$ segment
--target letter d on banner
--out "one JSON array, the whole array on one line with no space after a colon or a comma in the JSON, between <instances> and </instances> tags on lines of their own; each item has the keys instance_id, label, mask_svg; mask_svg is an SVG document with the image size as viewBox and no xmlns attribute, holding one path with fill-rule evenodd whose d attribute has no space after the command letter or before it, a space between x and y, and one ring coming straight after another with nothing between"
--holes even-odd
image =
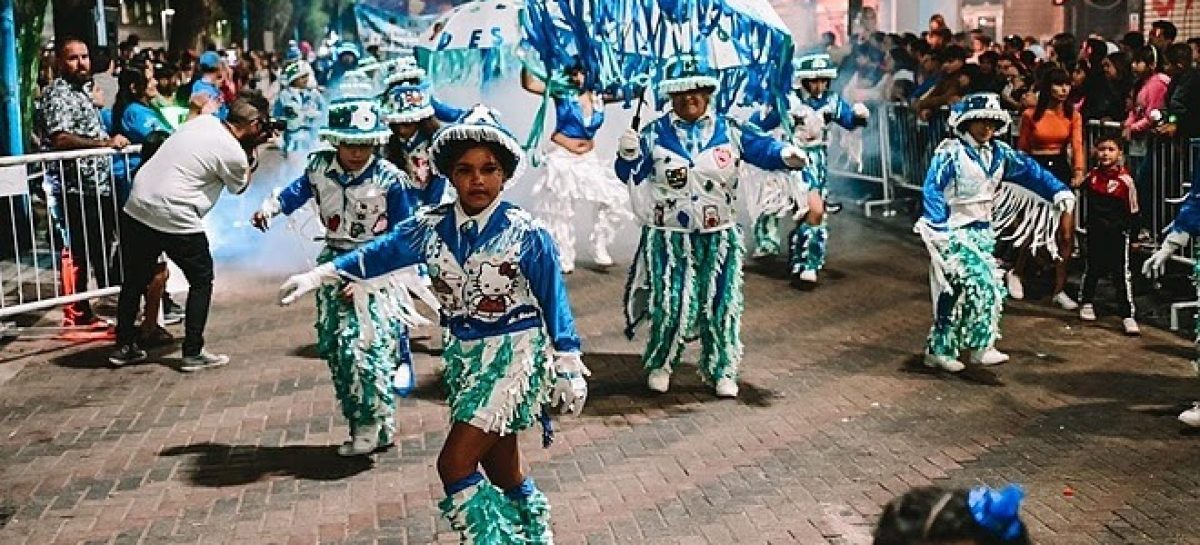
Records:
<instances>
[{"instance_id":1,"label":"letter d on banner","mask_svg":"<svg viewBox=\"0 0 1200 545\"><path fill-rule=\"evenodd\" d=\"M439 39L437 47L437 50L440 51L444 50L451 42L453 38L449 32L443 30Z\"/></svg>"}]
</instances>

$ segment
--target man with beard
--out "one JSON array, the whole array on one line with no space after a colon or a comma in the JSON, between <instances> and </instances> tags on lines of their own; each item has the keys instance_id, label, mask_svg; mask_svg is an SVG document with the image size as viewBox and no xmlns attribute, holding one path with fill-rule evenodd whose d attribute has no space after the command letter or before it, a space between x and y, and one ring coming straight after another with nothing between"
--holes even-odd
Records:
<instances>
[{"instance_id":1,"label":"man with beard","mask_svg":"<svg viewBox=\"0 0 1200 545\"><path fill-rule=\"evenodd\" d=\"M238 195L248 187L250 175L257 163L256 148L272 136L269 103L256 91L243 91L229 107L228 116L223 120L213 115L202 115L183 124L137 172L131 193L120 217L124 264L124 280L118 302L117 327L117 350L109 358L110 363L119 366L144 360L148 355L137 345L135 323L139 302L152 276L159 255L164 252L183 272L190 286L185 311L182 371L189 372L227 364L229 357L205 351L203 336L212 295L213 263L202 219L212 209L224 188Z\"/></svg>"},{"instance_id":2,"label":"man with beard","mask_svg":"<svg viewBox=\"0 0 1200 545\"><path fill-rule=\"evenodd\" d=\"M93 271L99 288L116 283L116 278L110 278L109 263L116 224L114 195L110 163L108 157L90 157L51 163L51 175L59 205L58 210L66 224L66 242L74 268L66 266L68 261L64 256L64 283L67 293L85 291L89 280L89 270ZM95 148L124 148L130 141L120 135L110 137L104 128L92 92L91 64L88 46L80 40L68 38L61 43L57 52L57 76L44 90L35 112L37 129L44 149L49 152ZM64 326L108 327L108 323L96 317L88 300L81 300L71 304L65 311Z\"/></svg>"}]
</instances>

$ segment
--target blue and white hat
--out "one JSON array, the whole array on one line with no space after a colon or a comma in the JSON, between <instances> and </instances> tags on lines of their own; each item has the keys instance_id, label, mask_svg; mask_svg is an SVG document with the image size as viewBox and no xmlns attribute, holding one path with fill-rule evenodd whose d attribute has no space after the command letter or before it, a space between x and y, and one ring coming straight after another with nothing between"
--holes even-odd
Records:
<instances>
[{"instance_id":1,"label":"blue and white hat","mask_svg":"<svg viewBox=\"0 0 1200 545\"><path fill-rule=\"evenodd\" d=\"M432 168L434 173L448 177L452 166L448 162L451 158L444 152L448 144L456 142L490 142L498 144L504 150L508 152L515 166L511 179L519 178L523 170L525 158L523 148L514 135L497 120L498 113L481 104L477 104L455 123L444 127L435 134L430 145L430 154L433 160Z\"/></svg>"},{"instance_id":2,"label":"blue and white hat","mask_svg":"<svg viewBox=\"0 0 1200 545\"><path fill-rule=\"evenodd\" d=\"M349 53L353 55L356 61L362 58L361 52L357 44L349 41L340 41L333 49L333 56L335 59L340 57L344 54Z\"/></svg>"},{"instance_id":3,"label":"blue and white hat","mask_svg":"<svg viewBox=\"0 0 1200 545\"><path fill-rule=\"evenodd\" d=\"M360 70L351 70L346 72L337 84L335 88L331 89L331 94L339 98L374 99L378 97L379 93L375 80L366 73Z\"/></svg>"},{"instance_id":4,"label":"blue and white hat","mask_svg":"<svg viewBox=\"0 0 1200 545\"><path fill-rule=\"evenodd\" d=\"M794 62L794 75L793 88L799 88L802 81L816 79L835 79L837 76L837 68L828 54L822 53L799 56Z\"/></svg>"},{"instance_id":5,"label":"blue and white hat","mask_svg":"<svg viewBox=\"0 0 1200 545\"><path fill-rule=\"evenodd\" d=\"M414 81L419 82L425 80L427 75L426 71L417 65L415 58L408 57L401 60L392 67L392 70L386 81L388 85L393 85L398 83Z\"/></svg>"},{"instance_id":6,"label":"blue and white hat","mask_svg":"<svg viewBox=\"0 0 1200 545\"><path fill-rule=\"evenodd\" d=\"M297 80L305 76L309 76L313 75L313 70L307 61L301 60L295 60L285 67L282 74L285 84L290 85Z\"/></svg>"},{"instance_id":7,"label":"blue and white hat","mask_svg":"<svg viewBox=\"0 0 1200 545\"><path fill-rule=\"evenodd\" d=\"M1007 131L1011 123L1011 118L1009 114L1002 106L999 96L995 93L973 93L967 95L951 106L948 121L949 126L956 132L961 134L966 131L962 126L965 122L975 120L989 120L998 124L997 133L1003 133Z\"/></svg>"},{"instance_id":8,"label":"blue and white hat","mask_svg":"<svg viewBox=\"0 0 1200 545\"><path fill-rule=\"evenodd\" d=\"M664 72L665 78L658 85L659 96L665 98L671 94L689 91L702 88L710 88L715 92L719 87L720 82L715 72L710 68L706 59L697 55L685 54L674 57L666 66Z\"/></svg>"},{"instance_id":9,"label":"blue and white hat","mask_svg":"<svg viewBox=\"0 0 1200 545\"><path fill-rule=\"evenodd\" d=\"M384 117L377 102L373 100L353 97L345 97L334 100L329 107L328 125L320 130L321 138L333 145L381 145L387 143L391 135L391 131L384 121Z\"/></svg>"},{"instance_id":10,"label":"blue and white hat","mask_svg":"<svg viewBox=\"0 0 1200 545\"><path fill-rule=\"evenodd\" d=\"M416 84L397 84L390 86L384 98L384 109L387 123L409 123L418 122L434 115L435 111L432 105L432 99L428 82L424 82Z\"/></svg>"}]
</instances>

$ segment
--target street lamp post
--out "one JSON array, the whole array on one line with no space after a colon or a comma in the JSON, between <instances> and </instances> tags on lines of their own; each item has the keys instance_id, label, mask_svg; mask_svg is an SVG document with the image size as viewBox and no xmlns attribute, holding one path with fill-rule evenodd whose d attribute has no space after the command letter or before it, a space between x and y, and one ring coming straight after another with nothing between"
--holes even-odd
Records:
<instances>
[{"instance_id":1,"label":"street lamp post","mask_svg":"<svg viewBox=\"0 0 1200 545\"><path fill-rule=\"evenodd\" d=\"M21 126L20 96L17 81L17 73L16 28L14 14L15 4L14 0L0 0L0 69L2 73L3 122L5 126L4 139L7 145L3 152L7 155L19 155L23 153L23 144Z\"/></svg>"},{"instance_id":2,"label":"street lamp post","mask_svg":"<svg viewBox=\"0 0 1200 545\"><path fill-rule=\"evenodd\" d=\"M160 15L162 33L164 48L170 48L170 37L168 23L168 18L172 18L176 11L170 7L169 0L164 0L164 9L161 10Z\"/></svg>"}]
</instances>

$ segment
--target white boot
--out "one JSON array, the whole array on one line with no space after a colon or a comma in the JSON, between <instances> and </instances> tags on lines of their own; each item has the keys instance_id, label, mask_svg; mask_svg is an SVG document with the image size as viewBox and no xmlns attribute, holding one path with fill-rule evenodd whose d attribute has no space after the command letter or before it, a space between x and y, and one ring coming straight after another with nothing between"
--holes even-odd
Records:
<instances>
[{"instance_id":1,"label":"white boot","mask_svg":"<svg viewBox=\"0 0 1200 545\"><path fill-rule=\"evenodd\" d=\"M596 237L597 241L593 244L592 251L594 262L601 267L608 267L614 265L614 262L607 249L607 245L605 241L603 241L603 237Z\"/></svg>"},{"instance_id":2,"label":"white boot","mask_svg":"<svg viewBox=\"0 0 1200 545\"><path fill-rule=\"evenodd\" d=\"M1140 336L1141 334L1140 327L1133 317L1123 318L1122 322L1125 334L1129 336Z\"/></svg>"},{"instance_id":3,"label":"white boot","mask_svg":"<svg viewBox=\"0 0 1200 545\"><path fill-rule=\"evenodd\" d=\"M1178 420L1191 427L1200 427L1200 402L1195 402L1193 408L1183 412L1178 416Z\"/></svg>"},{"instance_id":4,"label":"white boot","mask_svg":"<svg viewBox=\"0 0 1200 545\"><path fill-rule=\"evenodd\" d=\"M1023 285L1020 277L1015 274L1015 272L1010 270L1005 274L1006 286L1010 297L1015 300L1022 300L1024 297Z\"/></svg>"},{"instance_id":5,"label":"white boot","mask_svg":"<svg viewBox=\"0 0 1200 545\"><path fill-rule=\"evenodd\" d=\"M971 354L970 360L974 364L986 366L999 365L1009 361L1009 356L993 347L989 347L981 350L975 351Z\"/></svg>"},{"instance_id":6,"label":"white boot","mask_svg":"<svg viewBox=\"0 0 1200 545\"><path fill-rule=\"evenodd\" d=\"M354 431L352 438L338 448L338 455L345 457L349 457L367 455L373 453L378 446L378 436L380 429L378 423L360 428Z\"/></svg>"},{"instance_id":7,"label":"white boot","mask_svg":"<svg viewBox=\"0 0 1200 545\"><path fill-rule=\"evenodd\" d=\"M653 391L661 393L667 392L669 388L671 374L669 370L665 369L655 369L649 373L647 381L648 388Z\"/></svg>"},{"instance_id":8,"label":"white boot","mask_svg":"<svg viewBox=\"0 0 1200 545\"><path fill-rule=\"evenodd\" d=\"M802 282L811 283L816 283L818 279L817 271L813 270L804 270L800 273L799 277Z\"/></svg>"},{"instance_id":9,"label":"white boot","mask_svg":"<svg viewBox=\"0 0 1200 545\"><path fill-rule=\"evenodd\" d=\"M731 378L722 378L717 381L715 388L716 397L727 398L734 398L738 396L739 388L735 380Z\"/></svg>"},{"instance_id":10,"label":"white boot","mask_svg":"<svg viewBox=\"0 0 1200 545\"><path fill-rule=\"evenodd\" d=\"M1092 321L1096 321L1097 317L1095 312L1094 305L1090 303L1085 303L1080 308L1080 316L1081 320L1090 322Z\"/></svg>"},{"instance_id":11,"label":"white boot","mask_svg":"<svg viewBox=\"0 0 1200 545\"><path fill-rule=\"evenodd\" d=\"M1064 292L1059 292L1053 296L1052 301L1057 305L1064 310L1072 311L1078 309L1079 305Z\"/></svg>"},{"instance_id":12,"label":"white boot","mask_svg":"<svg viewBox=\"0 0 1200 545\"><path fill-rule=\"evenodd\" d=\"M931 368L936 368L944 370L948 372L955 373L960 372L965 369L965 365L961 362L950 356L942 356L926 353L924 357L924 365Z\"/></svg>"}]
</instances>

